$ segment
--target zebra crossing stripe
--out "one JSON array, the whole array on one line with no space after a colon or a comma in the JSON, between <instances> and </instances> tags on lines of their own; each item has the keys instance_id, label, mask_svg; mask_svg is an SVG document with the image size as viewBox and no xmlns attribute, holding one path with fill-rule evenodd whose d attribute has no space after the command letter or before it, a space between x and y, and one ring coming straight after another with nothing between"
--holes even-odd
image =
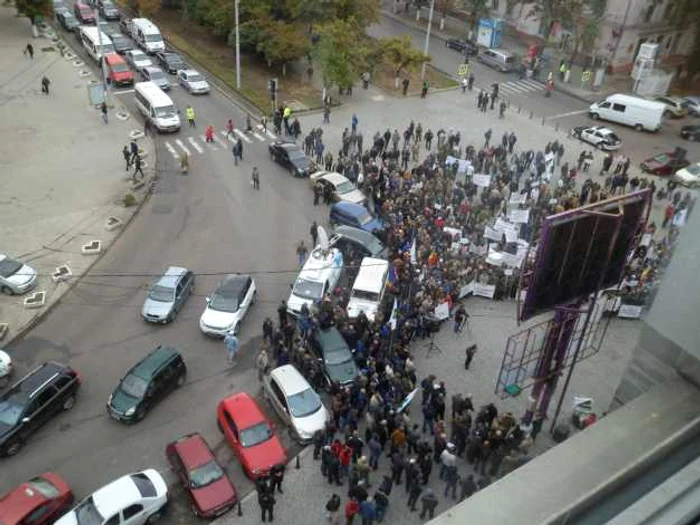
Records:
<instances>
[{"instance_id":1,"label":"zebra crossing stripe","mask_svg":"<svg viewBox=\"0 0 700 525\"><path fill-rule=\"evenodd\" d=\"M223 129L220 133L224 138L224 140L225 140L233 142L236 140L230 135L229 135L227 131L223 131Z\"/></svg>"},{"instance_id":2,"label":"zebra crossing stripe","mask_svg":"<svg viewBox=\"0 0 700 525\"><path fill-rule=\"evenodd\" d=\"M501 90L506 93L519 94L527 90L520 88L519 88L511 84L501 84L500 87Z\"/></svg>"},{"instance_id":3,"label":"zebra crossing stripe","mask_svg":"<svg viewBox=\"0 0 700 525\"><path fill-rule=\"evenodd\" d=\"M165 141L164 143L166 147L171 154L174 158L178 158L178 155L176 151L172 145L169 142Z\"/></svg>"},{"instance_id":4,"label":"zebra crossing stripe","mask_svg":"<svg viewBox=\"0 0 700 525\"><path fill-rule=\"evenodd\" d=\"M235 133L242 139L249 143L252 143L252 140L243 133L238 129L234 129L234 133Z\"/></svg>"},{"instance_id":5,"label":"zebra crossing stripe","mask_svg":"<svg viewBox=\"0 0 700 525\"><path fill-rule=\"evenodd\" d=\"M253 132L253 134L258 140L262 141L266 141L265 137L255 132Z\"/></svg>"},{"instance_id":6,"label":"zebra crossing stripe","mask_svg":"<svg viewBox=\"0 0 700 525\"><path fill-rule=\"evenodd\" d=\"M180 139L176 139L175 142L188 156L190 155L190 151L189 150Z\"/></svg>"},{"instance_id":7,"label":"zebra crossing stripe","mask_svg":"<svg viewBox=\"0 0 700 525\"><path fill-rule=\"evenodd\" d=\"M277 138L275 134L268 130L266 132L267 136L271 138L271 139L275 139Z\"/></svg>"},{"instance_id":8,"label":"zebra crossing stripe","mask_svg":"<svg viewBox=\"0 0 700 525\"><path fill-rule=\"evenodd\" d=\"M213 143L209 142L206 141L206 137L205 135L201 135L200 137L201 139L209 149L216 150L220 149Z\"/></svg>"},{"instance_id":9,"label":"zebra crossing stripe","mask_svg":"<svg viewBox=\"0 0 700 525\"><path fill-rule=\"evenodd\" d=\"M213 136L215 142L224 149L227 149L227 145L222 139L215 135Z\"/></svg>"},{"instance_id":10,"label":"zebra crossing stripe","mask_svg":"<svg viewBox=\"0 0 700 525\"><path fill-rule=\"evenodd\" d=\"M544 89L544 87L541 83L530 80L523 80L519 82L521 82L527 84L531 86L536 90L540 90Z\"/></svg>"},{"instance_id":11,"label":"zebra crossing stripe","mask_svg":"<svg viewBox=\"0 0 700 525\"><path fill-rule=\"evenodd\" d=\"M201 154L204 150L203 149L198 143L194 137L188 137L187 139L190 144L197 152Z\"/></svg>"}]
</instances>

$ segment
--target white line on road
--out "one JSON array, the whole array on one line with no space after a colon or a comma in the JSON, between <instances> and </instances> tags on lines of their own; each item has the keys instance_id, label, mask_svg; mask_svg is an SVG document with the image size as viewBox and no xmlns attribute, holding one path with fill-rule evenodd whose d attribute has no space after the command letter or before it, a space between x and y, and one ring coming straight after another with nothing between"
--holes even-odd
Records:
<instances>
[{"instance_id":1,"label":"white line on road","mask_svg":"<svg viewBox=\"0 0 700 525\"><path fill-rule=\"evenodd\" d=\"M268 130L267 129L266 133L271 139L275 139L277 138L275 134Z\"/></svg>"},{"instance_id":2,"label":"white line on road","mask_svg":"<svg viewBox=\"0 0 700 525\"><path fill-rule=\"evenodd\" d=\"M205 144L207 146L211 149L213 150L217 150L219 149L214 143L206 141L206 137L205 135L201 135L200 137L201 139Z\"/></svg>"},{"instance_id":3,"label":"white line on road","mask_svg":"<svg viewBox=\"0 0 700 525\"><path fill-rule=\"evenodd\" d=\"M253 135L259 140L264 142L265 141L266 141L265 137L255 132L253 132Z\"/></svg>"},{"instance_id":4,"label":"white line on road","mask_svg":"<svg viewBox=\"0 0 700 525\"><path fill-rule=\"evenodd\" d=\"M194 137L188 137L187 139L188 141L191 145L197 152L201 154L204 150L203 149L198 143Z\"/></svg>"},{"instance_id":5,"label":"white line on road","mask_svg":"<svg viewBox=\"0 0 700 525\"><path fill-rule=\"evenodd\" d=\"M130 90L113 91L114 96L115 95L119 95L133 93L135 92L135 89L128 89Z\"/></svg>"},{"instance_id":6,"label":"white line on road","mask_svg":"<svg viewBox=\"0 0 700 525\"><path fill-rule=\"evenodd\" d=\"M518 94L520 94L528 90L521 88L523 87L518 87L512 84L500 84L500 89L505 92L512 92Z\"/></svg>"},{"instance_id":7,"label":"white line on road","mask_svg":"<svg viewBox=\"0 0 700 525\"><path fill-rule=\"evenodd\" d=\"M222 139L215 135L214 136L214 141L224 149L227 149L227 145Z\"/></svg>"},{"instance_id":8,"label":"white line on road","mask_svg":"<svg viewBox=\"0 0 700 525\"><path fill-rule=\"evenodd\" d=\"M190 155L190 151L189 150L180 139L176 139L175 142L188 156Z\"/></svg>"},{"instance_id":9,"label":"white line on road","mask_svg":"<svg viewBox=\"0 0 700 525\"><path fill-rule=\"evenodd\" d=\"M172 145L169 142L165 141L164 143L169 152L171 153L174 158L178 158L178 155L176 151Z\"/></svg>"},{"instance_id":10,"label":"white line on road","mask_svg":"<svg viewBox=\"0 0 700 525\"><path fill-rule=\"evenodd\" d=\"M540 83L535 81L529 80L522 80L518 82L527 84L533 87L538 90L540 90L544 89L544 85Z\"/></svg>"},{"instance_id":11,"label":"white line on road","mask_svg":"<svg viewBox=\"0 0 700 525\"><path fill-rule=\"evenodd\" d=\"M583 110L578 110L546 117L547 120L562 118L566 117L571 116L587 113L589 112L589 109L581 109Z\"/></svg>"},{"instance_id":12,"label":"white line on road","mask_svg":"<svg viewBox=\"0 0 700 525\"><path fill-rule=\"evenodd\" d=\"M252 140L239 130L238 129L234 129L234 132L242 139L249 143L252 143Z\"/></svg>"},{"instance_id":13,"label":"white line on road","mask_svg":"<svg viewBox=\"0 0 700 525\"><path fill-rule=\"evenodd\" d=\"M220 133L224 138L224 140L227 140L233 142L236 140L231 136L229 135L227 131L225 131L221 130Z\"/></svg>"}]
</instances>

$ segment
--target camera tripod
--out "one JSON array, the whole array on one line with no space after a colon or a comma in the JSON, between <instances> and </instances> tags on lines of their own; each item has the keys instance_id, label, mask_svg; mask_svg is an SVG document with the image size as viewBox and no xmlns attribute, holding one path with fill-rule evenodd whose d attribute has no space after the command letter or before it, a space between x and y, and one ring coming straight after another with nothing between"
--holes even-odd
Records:
<instances>
[{"instance_id":1,"label":"camera tripod","mask_svg":"<svg viewBox=\"0 0 700 525\"><path fill-rule=\"evenodd\" d=\"M439 355L444 355L442 351L436 342L434 341L435 337L435 332L431 332L430 340L426 348L426 358L430 357L431 353L435 352L441 354Z\"/></svg>"}]
</instances>

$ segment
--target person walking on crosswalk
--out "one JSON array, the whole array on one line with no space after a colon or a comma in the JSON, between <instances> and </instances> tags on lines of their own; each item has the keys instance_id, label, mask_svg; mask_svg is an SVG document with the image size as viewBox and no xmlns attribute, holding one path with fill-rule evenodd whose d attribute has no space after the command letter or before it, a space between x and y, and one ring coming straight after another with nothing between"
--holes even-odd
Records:
<instances>
[{"instance_id":1,"label":"person walking on crosswalk","mask_svg":"<svg viewBox=\"0 0 700 525\"><path fill-rule=\"evenodd\" d=\"M473 72L471 72L469 73L468 82L468 87L469 91L472 91L475 78Z\"/></svg>"},{"instance_id":2,"label":"person walking on crosswalk","mask_svg":"<svg viewBox=\"0 0 700 525\"><path fill-rule=\"evenodd\" d=\"M189 104L186 108L186 116L188 123L190 127L195 127L195 111Z\"/></svg>"},{"instance_id":3,"label":"person walking on crosswalk","mask_svg":"<svg viewBox=\"0 0 700 525\"><path fill-rule=\"evenodd\" d=\"M241 157L241 151L239 148L239 144L240 142L242 147L241 139L237 139L239 140L234 141L232 148L232 153L234 160L234 165L238 165L239 160Z\"/></svg>"},{"instance_id":4,"label":"person walking on crosswalk","mask_svg":"<svg viewBox=\"0 0 700 525\"><path fill-rule=\"evenodd\" d=\"M252 177L251 181L254 189L258 190L260 189L259 182L259 172L257 167L253 167Z\"/></svg>"},{"instance_id":5,"label":"person walking on crosswalk","mask_svg":"<svg viewBox=\"0 0 700 525\"><path fill-rule=\"evenodd\" d=\"M229 137L229 136L233 135L234 125L232 119L228 119L226 126L227 131L226 138L227 140Z\"/></svg>"}]
</instances>

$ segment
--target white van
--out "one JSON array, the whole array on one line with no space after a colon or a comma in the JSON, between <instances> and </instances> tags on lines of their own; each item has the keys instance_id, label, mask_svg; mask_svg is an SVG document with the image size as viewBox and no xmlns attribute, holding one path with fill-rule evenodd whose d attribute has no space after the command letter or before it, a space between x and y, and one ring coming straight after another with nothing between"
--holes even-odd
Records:
<instances>
[{"instance_id":1,"label":"white van","mask_svg":"<svg viewBox=\"0 0 700 525\"><path fill-rule=\"evenodd\" d=\"M167 132L179 130L181 125L179 116L175 105L169 96L164 93L155 83L149 81L147 82L140 82L135 84L135 98L136 104L140 111L154 126L159 132Z\"/></svg>"},{"instance_id":2,"label":"white van","mask_svg":"<svg viewBox=\"0 0 700 525\"><path fill-rule=\"evenodd\" d=\"M147 19L143 18L136 18L131 20L131 33L138 46L142 48L146 53L152 54L165 50L165 46L160 32L157 26Z\"/></svg>"},{"instance_id":3,"label":"white van","mask_svg":"<svg viewBox=\"0 0 700 525\"><path fill-rule=\"evenodd\" d=\"M343 256L341 251L336 248L325 249L320 246L313 250L304 265L292 287L291 293L287 302L287 311L291 314L296 316L300 315L303 304L310 308L314 302L320 300L327 294L331 292L338 282L342 271L343 263Z\"/></svg>"},{"instance_id":4,"label":"white van","mask_svg":"<svg viewBox=\"0 0 700 525\"><path fill-rule=\"evenodd\" d=\"M81 26L79 34L83 47L87 50L88 54L98 63L103 55L111 53L115 53L115 48L110 38L103 32L98 33L98 29L93 26Z\"/></svg>"},{"instance_id":5,"label":"white van","mask_svg":"<svg viewBox=\"0 0 700 525\"><path fill-rule=\"evenodd\" d=\"M347 313L350 318L356 318L362 310L370 321L374 320L375 315L379 308L383 298L389 274L389 262L385 260L367 257L362 260L360 268L352 288L349 301L347 308Z\"/></svg>"},{"instance_id":6,"label":"white van","mask_svg":"<svg viewBox=\"0 0 700 525\"><path fill-rule=\"evenodd\" d=\"M589 115L594 119L602 119L633 127L639 131L646 130L655 132L660 130L666 108L665 104L632 96L620 94L609 95L605 100L591 104L589 110Z\"/></svg>"}]
</instances>

